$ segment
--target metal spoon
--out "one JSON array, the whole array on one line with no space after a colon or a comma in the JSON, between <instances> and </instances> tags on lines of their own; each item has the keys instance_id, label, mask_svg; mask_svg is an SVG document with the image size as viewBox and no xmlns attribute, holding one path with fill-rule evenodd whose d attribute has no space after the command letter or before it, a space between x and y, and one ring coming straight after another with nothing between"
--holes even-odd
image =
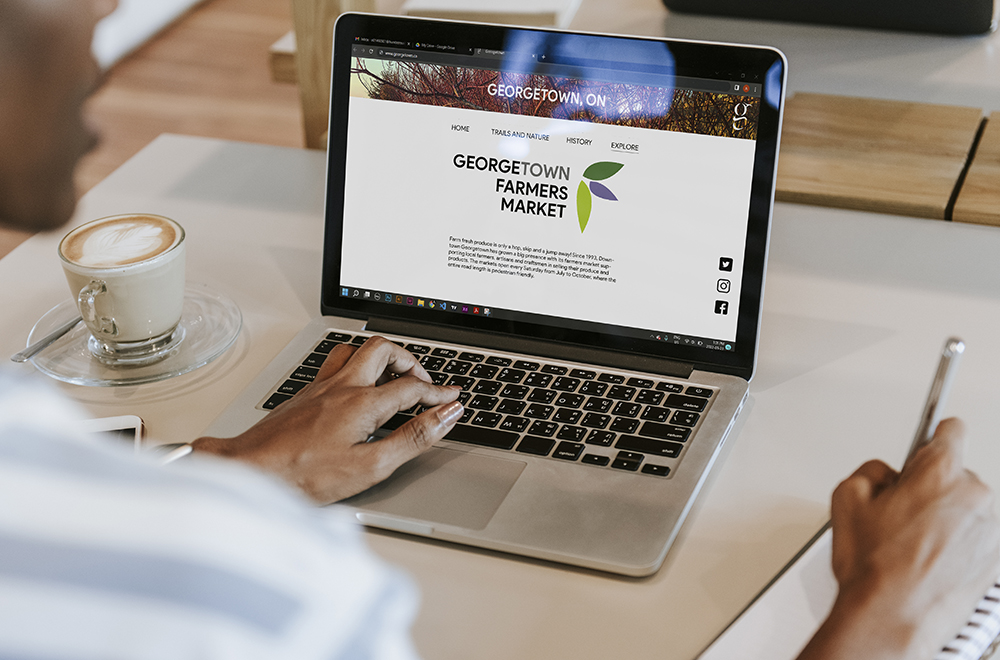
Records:
<instances>
[{"instance_id":1,"label":"metal spoon","mask_svg":"<svg viewBox=\"0 0 1000 660\"><path fill-rule=\"evenodd\" d=\"M82 317L78 317L59 327L45 337L18 353L12 355L10 359L14 362L21 363L26 361L53 343L74 328L78 323L82 321Z\"/></svg>"}]
</instances>

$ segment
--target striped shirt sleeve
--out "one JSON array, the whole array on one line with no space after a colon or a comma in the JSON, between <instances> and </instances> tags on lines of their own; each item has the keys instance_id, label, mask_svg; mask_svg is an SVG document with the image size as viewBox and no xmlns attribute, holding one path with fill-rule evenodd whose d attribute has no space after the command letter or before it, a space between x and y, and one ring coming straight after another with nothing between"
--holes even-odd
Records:
<instances>
[{"instance_id":1,"label":"striped shirt sleeve","mask_svg":"<svg viewBox=\"0 0 1000 660\"><path fill-rule=\"evenodd\" d=\"M131 451L79 434L73 421L82 417L61 398L43 388L0 373L0 658L14 660L239 658L352 659L410 659L416 657L408 632L418 603L412 582L368 552L353 519L336 509L318 509L283 484L233 462L193 456L162 469L133 456Z\"/></svg>"}]
</instances>

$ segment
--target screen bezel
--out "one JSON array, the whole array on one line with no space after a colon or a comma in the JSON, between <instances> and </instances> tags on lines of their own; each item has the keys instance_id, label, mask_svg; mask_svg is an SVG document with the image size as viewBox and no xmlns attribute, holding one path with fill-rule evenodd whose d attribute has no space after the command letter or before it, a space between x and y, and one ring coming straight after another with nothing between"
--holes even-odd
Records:
<instances>
[{"instance_id":1,"label":"screen bezel","mask_svg":"<svg viewBox=\"0 0 1000 660\"><path fill-rule=\"evenodd\" d=\"M634 37L587 35L600 39L666 44L675 58L677 75L723 79L743 75L764 85L758 127L743 265L735 350L728 352L635 338L597 331L581 331L535 323L457 314L443 314L422 308L392 305L340 296L341 287L360 284L340 281L348 131L351 49L357 36L451 44L458 46L503 49L512 30L564 36L562 31L362 14L340 15L334 30L328 158L326 208L321 310L323 314L356 318L393 318L418 323L529 338L628 353L688 363L697 368L751 379L755 365L776 167L781 110L783 106L786 64L783 54L773 48ZM780 99L776 106L764 101L767 97ZM767 75L779 66L779 75Z\"/></svg>"}]
</instances>

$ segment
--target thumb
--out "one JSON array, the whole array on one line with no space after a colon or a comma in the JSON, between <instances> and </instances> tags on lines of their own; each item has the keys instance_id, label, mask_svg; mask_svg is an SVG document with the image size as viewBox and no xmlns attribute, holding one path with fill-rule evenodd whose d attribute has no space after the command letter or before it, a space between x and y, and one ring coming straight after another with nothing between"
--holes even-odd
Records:
<instances>
[{"instance_id":1,"label":"thumb","mask_svg":"<svg viewBox=\"0 0 1000 660\"><path fill-rule=\"evenodd\" d=\"M464 411L463 405L456 400L425 412L404 424L384 438L369 445L380 454L380 463L392 470L422 453L447 434L459 419Z\"/></svg>"}]
</instances>

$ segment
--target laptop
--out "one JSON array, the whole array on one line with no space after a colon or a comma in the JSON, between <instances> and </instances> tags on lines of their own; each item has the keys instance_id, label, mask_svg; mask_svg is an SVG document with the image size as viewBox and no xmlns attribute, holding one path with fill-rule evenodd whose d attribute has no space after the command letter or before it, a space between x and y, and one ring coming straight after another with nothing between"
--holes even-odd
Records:
<instances>
[{"instance_id":1,"label":"laptop","mask_svg":"<svg viewBox=\"0 0 1000 660\"><path fill-rule=\"evenodd\" d=\"M755 365L786 66L782 53L771 48L625 37L363 14L344 14L335 26L320 313L215 421L208 434L239 434L306 386L337 342L360 344L373 335L384 336L413 352L436 382L461 386L465 415L444 440L375 487L344 502L364 525L627 575L648 575L659 568L746 400ZM387 419L383 435L421 411L413 408Z\"/></svg>"}]
</instances>

